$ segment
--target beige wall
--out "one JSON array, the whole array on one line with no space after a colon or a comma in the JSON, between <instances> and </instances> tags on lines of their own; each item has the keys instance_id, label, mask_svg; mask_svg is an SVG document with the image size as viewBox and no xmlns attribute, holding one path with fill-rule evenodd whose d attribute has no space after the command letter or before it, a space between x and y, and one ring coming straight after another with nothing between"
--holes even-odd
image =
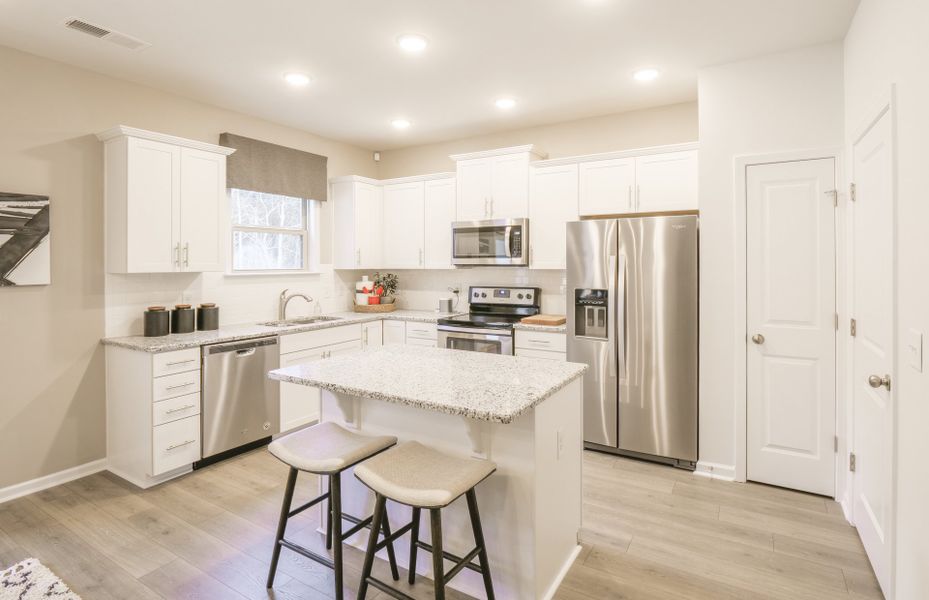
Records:
<instances>
[{"instance_id":1,"label":"beige wall","mask_svg":"<svg viewBox=\"0 0 929 600\"><path fill-rule=\"evenodd\" d=\"M516 130L447 142L412 147L382 152L378 172L379 177L388 178L455 170L455 163L447 157L452 154L534 143L552 158L696 141L698 137L697 104L692 102Z\"/></svg>"},{"instance_id":2,"label":"beige wall","mask_svg":"<svg viewBox=\"0 0 929 600\"><path fill-rule=\"evenodd\" d=\"M105 457L104 359L99 340L104 334L103 211L103 179L102 146L92 134L118 123L216 143L220 132L228 131L329 156L329 175L356 174L375 176L376 170L369 151L23 53L0 46L0 70L4 84L0 112L0 190L51 196L52 285L0 289L0 457L0 488Z\"/></svg>"}]
</instances>

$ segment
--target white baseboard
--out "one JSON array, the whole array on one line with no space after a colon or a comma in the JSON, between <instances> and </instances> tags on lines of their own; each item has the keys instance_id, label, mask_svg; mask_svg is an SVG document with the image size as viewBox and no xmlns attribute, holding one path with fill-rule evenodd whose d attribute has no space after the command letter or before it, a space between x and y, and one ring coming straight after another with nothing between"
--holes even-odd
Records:
<instances>
[{"instance_id":1,"label":"white baseboard","mask_svg":"<svg viewBox=\"0 0 929 600\"><path fill-rule=\"evenodd\" d=\"M104 458L47 475L0 489L0 504L18 498L63 484L105 470L108 461Z\"/></svg>"},{"instance_id":2,"label":"white baseboard","mask_svg":"<svg viewBox=\"0 0 929 600\"><path fill-rule=\"evenodd\" d=\"M735 481L735 465L725 465L717 463L711 463L702 461L698 461L694 475L727 481Z\"/></svg>"},{"instance_id":3,"label":"white baseboard","mask_svg":"<svg viewBox=\"0 0 929 600\"><path fill-rule=\"evenodd\" d=\"M542 598L542 600L552 600L557 592L564 579L578 556L582 550L582 546L578 544L571 553L568 558Z\"/></svg>"}]
</instances>

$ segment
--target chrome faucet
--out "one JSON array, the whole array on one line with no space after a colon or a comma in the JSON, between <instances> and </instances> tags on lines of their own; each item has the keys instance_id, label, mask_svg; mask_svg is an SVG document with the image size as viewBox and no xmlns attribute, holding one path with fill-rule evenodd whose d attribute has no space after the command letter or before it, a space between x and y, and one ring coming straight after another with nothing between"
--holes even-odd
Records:
<instances>
[{"instance_id":1,"label":"chrome faucet","mask_svg":"<svg viewBox=\"0 0 929 600\"><path fill-rule=\"evenodd\" d=\"M278 317L280 321L286 320L286 311L288 303L294 298L298 297L302 298L309 303L313 303L313 298L301 293L287 294L288 289L284 289L279 296L279 310Z\"/></svg>"}]
</instances>

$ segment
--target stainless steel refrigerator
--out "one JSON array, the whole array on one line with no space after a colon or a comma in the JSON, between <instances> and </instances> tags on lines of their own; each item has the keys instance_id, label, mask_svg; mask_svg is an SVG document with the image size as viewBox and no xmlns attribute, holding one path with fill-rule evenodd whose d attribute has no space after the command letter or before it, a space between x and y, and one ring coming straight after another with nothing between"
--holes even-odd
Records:
<instances>
[{"instance_id":1,"label":"stainless steel refrigerator","mask_svg":"<svg viewBox=\"0 0 929 600\"><path fill-rule=\"evenodd\" d=\"M698 398L698 217L694 215L668 215L570 222L567 226L567 360L589 364L584 381L584 447L650 459L693 469L697 462Z\"/></svg>"}]
</instances>

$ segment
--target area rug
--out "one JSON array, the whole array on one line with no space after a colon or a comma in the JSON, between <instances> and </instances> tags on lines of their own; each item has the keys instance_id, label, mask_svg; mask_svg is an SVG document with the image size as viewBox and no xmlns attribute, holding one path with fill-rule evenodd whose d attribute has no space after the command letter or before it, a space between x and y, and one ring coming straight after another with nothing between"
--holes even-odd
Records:
<instances>
[{"instance_id":1,"label":"area rug","mask_svg":"<svg viewBox=\"0 0 929 600\"><path fill-rule=\"evenodd\" d=\"M79 596L73 592L51 571L34 558L28 558L0 572L0 600L40 600L44 599L67 600L81 600Z\"/></svg>"}]
</instances>

